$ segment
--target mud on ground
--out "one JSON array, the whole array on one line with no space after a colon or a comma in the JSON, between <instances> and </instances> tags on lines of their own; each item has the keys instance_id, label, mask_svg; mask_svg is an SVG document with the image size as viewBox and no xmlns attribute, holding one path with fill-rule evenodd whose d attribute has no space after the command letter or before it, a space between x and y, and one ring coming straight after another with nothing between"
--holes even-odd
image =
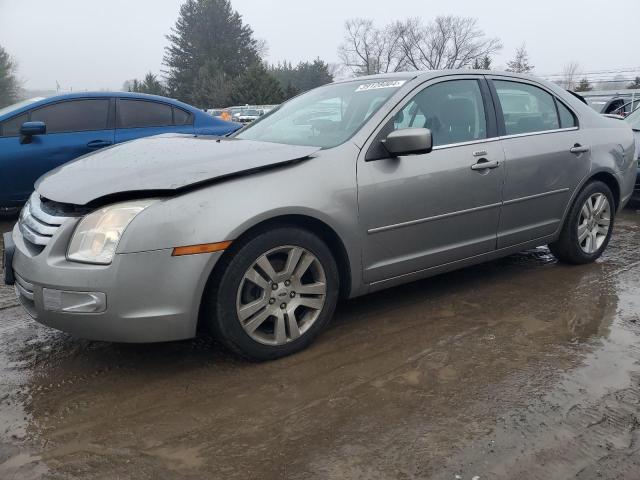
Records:
<instances>
[{"instance_id":1,"label":"mud on ground","mask_svg":"<svg viewBox=\"0 0 640 480\"><path fill-rule=\"evenodd\" d=\"M223 351L209 338L155 345L123 345L80 340L36 324L16 304L11 290L0 290L0 478L101 479L126 478L145 479L210 478L233 479L556 479L640 479L640 213L628 210L619 215L615 235L605 256L595 264L577 267L558 264L544 248L342 303L329 330L309 350L279 361L261 364L240 362Z\"/></svg>"}]
</instances>

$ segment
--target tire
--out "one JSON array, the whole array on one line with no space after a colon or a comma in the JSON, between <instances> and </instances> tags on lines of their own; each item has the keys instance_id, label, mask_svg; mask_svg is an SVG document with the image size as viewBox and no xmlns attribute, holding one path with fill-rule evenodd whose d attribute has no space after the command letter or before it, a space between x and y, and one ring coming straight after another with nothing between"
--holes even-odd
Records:
<instances>
[{"instance_id":1,"label":"tire","mask_svg":"<svg viewBox=\"0 0 640 480\"><path fill-rule=\"evenodd\" d=\"M571 264L586 264L594 261L602 255L610 240L614 225L615 209L615 203L610 188L604 183L600 181L593 181L585 186L576 198L566 218L558 240L548 245L551 251L560 261ZM607 204L597 204L601 199L605 199ZM600 208L602 209L599 214L595 211ZM606 226L607 232L603 233ZM596 234L590 233L596 231Z\"/></svg>"},{"instance_id":2,"label":"tire","mask_svg":"<svg viewBox=\"0 0 640 480\"><path fill-rule=\"evenodd\" d=\"M333 315L338 298L339 278L336 262L328 247L318 236L306 230L291 226L279 226L272 229L258 232L232 246L206 288L203 300L203 322L228 349L248 359L262 361L286 356L306 348L326 326Z\"/></svg>"}]
</instances>

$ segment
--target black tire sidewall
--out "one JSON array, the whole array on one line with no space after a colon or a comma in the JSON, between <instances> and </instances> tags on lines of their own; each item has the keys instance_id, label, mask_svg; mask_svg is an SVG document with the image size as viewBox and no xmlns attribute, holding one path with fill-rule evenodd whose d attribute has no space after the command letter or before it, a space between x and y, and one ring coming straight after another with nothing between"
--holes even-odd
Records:
<instances>
[{"instance_id":1,"label":"black tire sidewall","mask_svg":"<svg viewBox=\"0 0 640 480\"><path fill-rule=\"evenodd\" d=\"M565 226L568 229L565 236L559 240L569 242L564 247L571 257L572 261L579 264L592 262L601 256L608 245L613 231L615 218L615 202L611 190L605 183L598 181L594 181L585 186L576 199L570 213ZM578 224L582 208L587 199L596 193L601 193L605 195L610 205L610 224L608 233L603 243L597 251L590 254L583 251L578 240Z\"/></svg>"},{"instance_id":2,"label":"black tire sidewall","mask_svg":"<svg viewBox=\"0 0 640 480\"><path fill-rule=\"evenodd\" d=\"M328 247L320 238L311 232L295 227L278 227L258 234L246 240L234 251L223 271L215 283L213 291L205 293L216 297L208 299L214 303L213 308L207 309L206 320L216 335L231 350L247 358L255 360L267 360L282 357L303 349L310 344L325 327L333 315L339 292L339 277L336 262ZM243 329L237 317L236 308L237 291L245 273L261 255L270 250L285 245L299 246L311 252L320 262L325 272L327 287L324 307L318 318L305 334L295 340L279 346L264 345L252 339Z\"/></svg>"}]
</instances>

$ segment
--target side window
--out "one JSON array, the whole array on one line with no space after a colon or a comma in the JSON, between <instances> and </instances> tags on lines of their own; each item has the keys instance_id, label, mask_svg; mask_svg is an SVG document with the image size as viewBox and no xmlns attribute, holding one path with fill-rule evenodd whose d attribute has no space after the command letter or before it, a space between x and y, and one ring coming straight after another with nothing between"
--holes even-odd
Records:
<instances>
[{"instance_id":1,"label":"side window","mask_svg":"<svg viewBox=\"0 0 640 480\"><path fill-rule=\"evenodd\" d=\"M173 110L173 125L188 125L193 123L192 117L190 113L181 109L174 107Z\"/></svg>"},{"instance_id":2,"label":"side window","mask_svg":"<svg viewBox=\"0 0 640 480\"><path fill-rule=\"evenodd\" d=\"M393 130L415 127L420 128L429 128L432 133L433 145L437 146L483 139L487 137L487 130L485 114L481 91L477 80L454 80L438 83L428 87L416 94L394 118L392 128L383 129L386 135Z\"/></svg>"},{"instance_id":3,"label":"side window","mask_svg":"<svg viewBox=\"0 0 640 480\"><path fill-rule=\"evenodd\" d=\"M510 81L493 80L498 95L504 118L506 135L529 133L558 129L560 126L553 96L541 89L531 85Z\"/></svg>"},{"instance_id":4,"label":"side window","mask_svg":"<svg viewBox=\"0 0 640 480\"><path fill-rule=\"evenodd\" d=\"M560 102L556 100L556 104L557 104L560 121L560 128L567 128L576 127L577 123L576 119L573 114L565 105Z\"/></svg>"},{"instance_id":5,"label":"side window","mask_svg":"<svg viewBox=\"0 0 640 480\"><path fill-rule=\"evenodd\" d=\"M42 121L46 123L47 133L58 133L79 131L102 130L107 129L109 103L109 99L89 99L85 100L79 100L65 101L45 106L32 111L30 121Z\"/></svg>"},{"instance_id":6,"label":"side window","mask_svg":"<svg viewBox=\"0 0 640 480\"><path fill-rule=\"evenodd\" d=\"M139 100L120 99L118 103L118 128L132 128L145 127L168 126L173 124L172 107L168 105L151 101Z\"/></svg>"},{"instance_id":7,"label":"side window","mask_svg":"<svg viewBox=\"0 0 640 480\"><path fill-rule=\"evenodd\" d=\"M23 113L23 114L16 116L5 121L0 125L0 135L6 137L14 136L18 136L20 132L20 128L22 124L28 120L28 113Z\"/></svg>"}]
</instances>

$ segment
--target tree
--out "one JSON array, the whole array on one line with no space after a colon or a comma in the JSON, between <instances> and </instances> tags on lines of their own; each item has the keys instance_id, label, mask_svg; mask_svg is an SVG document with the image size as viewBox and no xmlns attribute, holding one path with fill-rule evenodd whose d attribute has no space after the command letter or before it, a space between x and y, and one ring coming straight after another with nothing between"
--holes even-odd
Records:
<instances>
[{"instance_id":1,"label":"tree","mask_svg":"<svg viewBox=\"0 0 640 480\"><path fill-rule=\"evenodd\" d=\"M403 70L406 64L401 45L401 30L392 24L382 29L376 28L371 20L358 18L345 21L345 37L338 49L338 55L345 66L357 75L364 75L393 72Z\"/></svg>"},{"instance_id":2,"label":"tree","mask_svg":"<svg viewBox=\"0 0 640 480\"><path fill-rule=\"evenodd\" d=\"M244 74L250 66L255 65L259 62L258 44L254 38L252 29L242 21L242 17L232 8L229 0L188 0L181 6L179 17L167 38L170 44L165 48L164 63L168 68L166 72L168 89L173 96L191 103L195 102L202 79L201 68L206 67L209 76L212 64L228 80L235 79Z\"/></svg>"},{"instance_id":3,"label":"tree","mask_svg":"<svg viewBox=\"0 0 640 480\"><path fill-rule=\"evenodd\" d=\"M478 70L491 70L492 59L487 55L486 55L482 58L478 58L474 60L473 67L471 68Z\"/></svg>"},{"instance_id":4,"label":"tree","mask_svg":"<svg viewBox=\"0 0 640 480\"><path fill-rule=\"evenodd\" d=\"M261 62L256 62L242 75L235 80L231 94L231 102L237 104L277 104L283 101L283 93L277 80L267 72L267 70Z\"/></svg>"},{"instance_id":5,"label":"tree","mask_svg":"<svg viewBox=\"0 0 640 480\"><path fill-rule=\"evenodd\" d=\"M199 69L193 82L193 89L192 100L193 104L203 108L224 107L231 104L231 93L233 86L233 80L221 70L214 60L205 62Z\"/></svg>"},{"instance_id":6,"label":"tree","mask_svg":"<svg viewBox=\"0 0 640 480\"><path fill-rule=\"evenodd\" d=\"M576 92L584 92L592 90L592 87L589 81L586 77L583 77L578 84L575 89Z\"/></svg>"},{"instance_id":7,"label":"tree","mask_svg":"<svg viewBox=\"0 0 640 480\"><path fill-rule=\"evenodd\" d=\"M507 63L506 71L517 73L527 73L531 72L534 68L534 66L529 64L529 60L528 53L526 49L526 45L523 43L516 51L515 58Z\"/></svg>"},{"instance_id":8,"label":"tree","mask_svg":"<svg viewBox=\"0 0 640 480\"><path fill-rule=\"evenodd\" d=\"M489 57L499 51L502 47L501 42L496 38L487 38L485 34L478 26L476 18L448 15L436 17L432 22L425 25L419 18L415 18L396 23L395 30L400 37L400 44L403 55L402 60L409 68L417 70L452 69L468 68L474 64L475 60Z\"/></svg>"},{"instance_id":9,"label":"tree","mask_svg":"<svg viewBox=\"0 0 640 480\"><path fill-rule=\"evenodd\" d=\"M562 78L561 83L564 88L568 90L573 90L575 86L576 78L577 78L580 67L578 63L574 61L568 63L563 67L562 74Z\"/></svg>"},{"instance_id":10,"label":"tree","mask_svg":"<svg viewBox=\"0 0 640 480\"><path fill-rule=\"evenodd\" d=\"M15 74L17 66L15 62L4 48L0 45L0 108L14 103L19 100L21 89L20 83Z\"/></svg>"},{"instance_id":11,"label":"tree","mask_svg":"<svg viewBox=\"0 0 640 480\"><path fill-rule=\"evenodd\" d=\"M151 72L149 72L142 81L136 79L124 81L123 90L131 92L143 93L157 95L166 95L166 88L158 79L156 75Z\"/></svg>"},{"instance_id":12,"label":"tree","mask_svg":"<svg viewBox=\"0 0 640 480\"><path fill-rule=\"evenodd\" d=\"M298 94L328 83L333 82L333 76L327 63L318 58L311 62L301 62L294 68L290 62L279 63L268 68L268 72L279 82L280 86L284 93L284 98L287 99Z\"/></svg>"},{"instance_id":13,"label":"tree","mask_svg":"<svg viewBox=\"0 0 640 480\"><path fill-rule=\"evenodd\" d=\"M629 84L627 88L630 89L640 89L640 76L637 76L632 83Z\"/></svg>"}]
</instances>

